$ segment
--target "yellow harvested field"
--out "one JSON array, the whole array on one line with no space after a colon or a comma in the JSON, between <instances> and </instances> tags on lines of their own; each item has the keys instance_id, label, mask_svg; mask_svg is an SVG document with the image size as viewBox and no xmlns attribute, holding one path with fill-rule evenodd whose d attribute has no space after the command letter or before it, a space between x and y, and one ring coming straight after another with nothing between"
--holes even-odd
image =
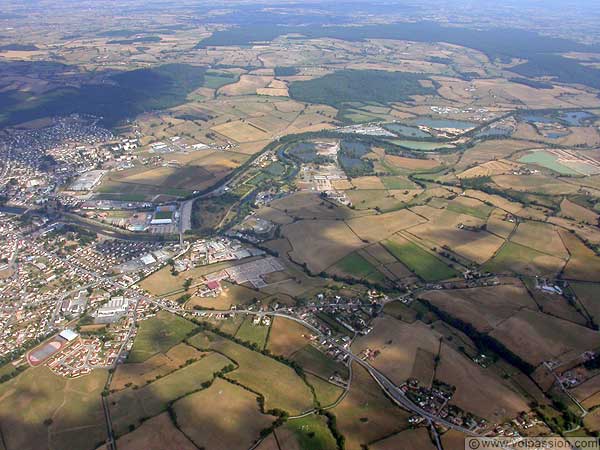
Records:
<instances>
[{"instance_id":1,"label":"yellow harvested field","mask_svg":"<svg viewBox=\"0 0 600 450\"><path fill-rule=\"evenodd\" d=\"M578 223L571 220L559 217L549 217L548 222L555 224L566 229L575 233L579 237L583 240L587 241L594 245L600 245L600 233L597 232L597 228L593 227L589 225Z\"/></svg>"},{"instance_id":2,"label":"yellow harvested field","mask_svg":"<svg viewBox=\"0 0 600 450\"><path fill-rule=\"evenodd\" d=\"M560 212L562 216L572 218L578 222L582 222L593 225L597 225L599 223L600 215L565 198L560 205Z\"/></svg>"},{"instance_id":3,"label":"yellow harvested field","mask_svg":"<svg viewBox=\"0 0 600 450\"><path fill-rule=\"evenodd\" d=\"M217 377L209 388L195 393L178 400L173 406L180 428L198 448L204 448L218 450L245 449L250 447L258 438L261 430L269 426L276 418L262 414L258 408L256 395L241 387Z\"/></svg>"},{"instance_id":4,"label":"yellow harvested field","mask_svg":"<svg viewBox=\"0 0 600 450\"><path fill-rule=\"evenodd\" d=\"M507 238L514 229L516 224L507 220L507 213L500 209L495 209L490 215L487 222L486 228L489 233L495 234L503 238Z\"/></svg>"},{"instance_id":5,"label":"yellow harvested field","mask_svg":"<svg viewBox=\"0 0 600 450\"><path fill-rule=\"evenodd\" d=\"M270 135L266 132L248 122L238 120L212 127L211 130L212 130L224 136L237 142L245 142L262 141L270 138Z\"/></svg>"},{"instance_id":6,"label":"yellow harvested field","mask_svg":"<svg viewBox=\"0 0 600 450\"><path fill-rule=\"evenodd\" d=\"M498 161L489 161L482 164L466 170L463 172L456 175L459 179L467 178L484 177L509 173L518 169L520 165L511 161L500 160Z\"/></svg>"},{"instance_id":7,"label":"yellow harvested field","mask_svg":"<svg viewBox=\"0 0 600 450\"><path fill-rule=\"evenodd\" d=\"M510 240L519 244L562 259L567 259L569 255L558 232L558 228L551 224L536 222L524 222L519 224L515 233Z\"/></svg>"},{"instance_id":8,"label":"yellow harvested field","mask_svg":"<svg viewBox=\"0 0 600 450\"><path fill-rule=\"evenodd\" d=\"M286 113L298 113L306 107L302 104L293 100L288 100L286 101L274 101L273 104L274 108L278 111Z\"/></svg>"},{"instance_id":9,"label":"yellow harvested field","mask_svg":"<svg viewBox=\"0 0 600 450\"><path fill-rule=\"evenodd\" d=\"M252 155L259 152L263 150L266 145L271 141L268 140L264 140L262 141L258 141L242 143L236 148L237 152L248 155Z\"/></svg>"},{"instance_id":10,"label":"yellow harvested field","mask_svg":"<svg viewBox=\"0 0 600 450\"><path fill-rule=\"evenodd\" d=\"M424 219L407 209L387 213L368 216L359 217L347 221L347 224L358 237L369 242L377 242L386 239L393 234L401 230L413 227L424 222Z\"/></svg>"},{"instance_id":11,"label":"yellow harvested field","mask_svg":"<svg viewBox=\"0 0 600 450\"><path fill-rule=\"evenodd\" d=\"M178 430L172 422L167 411L146 421L138 428L132 432L120 437L117 441L118 448L124 450L147 450L151 448L157 448L184 450L196 450L197 448L192 442L188 440L182 432Z\"/></svg>"},{"instance_id":12,"label":"yellow harvested field","mask_svg":"<svg viewBox=\"0 0 600 450\"><path fill-rule=\"evenodd\" d=\"M219 95L228 96L246 95L251 94L256 94L257 89L266 88L273 80L273 76L263 75L251 75L245 74L240 76L240 79L235 83L226 85L222 87L217 91Z\"/></svg>"},{"instance_id":13,"label":"yellow harvested field","mask_svg":"<svg viewBox=\"0 0 600 450\"><path fill-rule=\"evenodd\" d=\"M565 137L558 140L561 145L570 146L576 146L580 145L592 147L596 147L600 145L600 135L595 127L572 127L570 129L571 133ZM556 141L552 139L551 141Z\"/></svg>"},{"instance_id":14,"label":"yellow harvested field","mask_svg":"<svg viewBox=\"0 0 600 450\"><path fill-rule=\"evenodd\" d=\"M278 134L283 132L287 128L289 124L289 120L282 118L277 117L269 114L269 115L256 116L251 118L250 121L254 126L262 130L271 134Z\"/></svg>"},{"instance_id":15,"label":"yellow harvested field","mask_svg":"<svg viewBox=\"0 0 600 450\"><path fill-rule=\"evenodd\" d=\"M351 189L353 188L353 184L348 180L333 180L332 182L332 186L337 190L346 190Z\"/></svg>"},{"instance_id":16,"label":"yellow harvested field","mask_svg":"<svg viewBox=\"0 0 600 450\"><path fill-rule=\"evenodd\" d=\"M268 87L266 88L260 88L256 89L256 93L257 95L261 95L279 97L288 97L289 93L287 88L274 88Z\"/></svg>"},{"instance_id":17,"label":"yellow harvested field","mask_svg":"<svg viewBox=\"0 0 600 450\"><path fill-rule=\"evenodd\" d=\"M386 163L390 165L395 168L406 169L410 170L429 169L439 166L439 162L432 159L422 159L410 158L394 155L386 155L384 159Z\"/></svg>"},{"instance_id":18,"label":"yellow harvested field","mask_svg":"<svg viewBox=\"0 0 600 450\"><path fill-rule=\"evenodd\" d=\"M296 262L300 264L306 263L309 269L314 273L319 273L335 263L348 254L366 245L354 233L343 221L323 220L304 220L283 226L282 233L289 241L293 249L290 253L290 257ZM310 240L311 245L307 245Z\"/></svg>"},{"instance_id":19,"label":"yellow harvested field","mask_svg":"<svg viewBox=\"0 0 600 450\"><path fill-rule=\"evenodd\" d=\"M352 185L359 189L370 189L381 190L385 189L385 187L378 176L364 176L363 177L353 178L351 181Z\"/></svg>"}]
</instances>

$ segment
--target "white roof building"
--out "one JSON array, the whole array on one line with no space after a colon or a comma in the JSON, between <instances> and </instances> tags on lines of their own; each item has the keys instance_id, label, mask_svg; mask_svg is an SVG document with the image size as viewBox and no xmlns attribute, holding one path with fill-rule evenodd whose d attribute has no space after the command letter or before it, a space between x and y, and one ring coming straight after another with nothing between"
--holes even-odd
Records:
<instances>
[{"instance_id":1,"label":"white roof building","mask_svg":"<svg viewBox=\"0 0 600 450\"><path fill-rule=\"evenodd\" d=\"M65 329L59 333L59 337L60 337L70 342L78 337L78 334L72 330L68 329Z\"/></svg>"}]
</instances>

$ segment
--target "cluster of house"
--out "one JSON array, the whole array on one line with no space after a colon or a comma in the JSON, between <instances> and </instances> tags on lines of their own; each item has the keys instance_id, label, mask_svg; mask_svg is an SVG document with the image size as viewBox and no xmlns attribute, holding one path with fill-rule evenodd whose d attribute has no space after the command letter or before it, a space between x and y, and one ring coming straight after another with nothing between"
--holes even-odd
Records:
<instances>
[{"instance_id":1,"label":"cluster of house","mask_svg":"<svg viewBox=\"0 0 600 450\"><path fill-rule=\"evenodd\" d=\"M5 160L9 169L6 176L12 181L4 185L2 194L7 195L12 205L29 205L46 202L54 188L83 173L92 170L112 157L111 151L104 144L114 138L111 132L96 125L97 119L74 115L55 119L46 127L34 129L8 129L2 139L0 147L0 159Z\"/></svg>"},{"instance_id":2,"label":"cluster of house","mask_svg":"<svg viewBox=\"0 0 600 450\"><path fill-rule=\"evenodd\" d=\"M78 266L75 260L67 262L55 254L44 240L25 239L20 237L16 230L8 226L13 222L5 222L0 230L3 231L3 242L13 243L13 248L18 250L18 262L14 261L15 255L3 253L11 248L2 246L2 256L8 260L8 267L0 283L0 317L4 325L0 339L0 356L12 353L15 349L46 336L60 319L56 305L70 290L77 286L86 286L96 279L85 270Z\"/></svg>"},{"instance_id":3,"label":"cluster of house","mask_svg":"<svg viewBox=\"0 0 600 450\"><path fill-rule=\"evenodd\" d=\"M438 381L434 381L431 387L421 385L417 379L410 378L403 384L400 387L407 397L421 408L456 425L461 426L475 432L485 429L488 424L486 420L475 416L450 403L455 390L453 386ZM413 423L419 420L414 418Z\"/></svg>"}]
</instances>

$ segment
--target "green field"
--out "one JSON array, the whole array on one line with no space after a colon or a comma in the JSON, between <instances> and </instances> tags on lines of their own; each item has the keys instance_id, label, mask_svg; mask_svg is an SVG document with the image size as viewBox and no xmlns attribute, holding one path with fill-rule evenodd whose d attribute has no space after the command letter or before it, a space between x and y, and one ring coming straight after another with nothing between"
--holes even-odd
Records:
<instances>
[{"instance_id":1,"label":"green field","mask_svg":"<svg viewBox=\"0 0 600 450\"><path fill-rule=\"evenodd\" d=\"M380 283L384 283L386 279L372 264L356 252L354 252L343 258L332 267L341 271L358 279L363 279Z\"/></svg>"},{"instance_id":2,"label":"green field","mask_svg":"<svg viewBox=\"0 0 600 450\"><path fill-rule=\"evenodd\" d=\"M253 323L254 315L249 315L245 317L245 318L240 327L238 328L236 336L240 340L248 342L257 344L260 349L264 348L269 330L269 327L262 325L254 325Z\"/></svg>"},{"instance_id":3,"label":"green field","mask_svg":"<svg viewBox=\"0 0 600 450\"><path fill-rule=\"evenodd\" d=\"M337 373L343 377L347 377L348 373L347 367L341 363L327 356L312 345L307 345L293 355L292 359L298 363L308 372L313 373L323 378L327 379L334 374Z\"/></svg>"},{"instance_id":4,"label":"green field","mask_svg":"<svg viewBox=\"0 0 600 450\"><path fill-rule=\"evenodd\" d=\"M344 391L341 387L335 385L319 377L307 372L306 374L306 378L309 384L314 388L316 397L320 404L323 407L333 404L341 396Z\"/></svg>"},{"instance_id":5,"label":"green field","mask_svg":"<svg viewBox=\"0 0 600 450\"><path fill-rule=\"evenodd\" d=\"M364 111L357 109L349 108L345 108L340 111L339 116L340 119L346 122L358 123L362 123L385 120L389 117L386 115L377 115Z\"/></svg>"},{"instance_id":6,"label":"green field","mask_svg":"<svg viewBox=\"0 0 600 450\"><path fill-rule=\"evenodd\" d=\"M10 376L16 372L16 368L11 363L7 363L1 366L0 367L0 377L6 376Z\"/></svg>"},{"instance_id":7,"label":"green field","mask_svg":"<svg viewBox=\"0 0 600 450\"><path fill-rule=\"evenodd\" d=\"M281 431L278 431L278 436L287 430L291 431L298 444L300 449L313 450L336 450L337 446L336 442L327 425L325 417L313 414L302 418L290 420L286 423Z\"/></svg>"},{"instance_id":8,"label":"green field","mask_svg":"<svg viewBox=\"0 0 600 450\"><path fill-rule=\"evenodd\" d=\"M194 324L184 319L166 312L162 311L155 317L141 322L138 334L135 339L133 347L126 362L133 363L138 363L146 360L157 353L168 351L170 348L183 341L195 328Z\"/></svg>"},{"instance_id":9,"label":"green field","mask_svg":"<svg viewBox=\"0 0 600 450\"><path fill-rule=\"evenodd\" d=\"M494 257L482 266L482 270L496 273L507 272L523 273L529 275L548 275L557 273L564 264L563 260L548 255L531 248L511 242L507 242Z\"/></svg>"},{"instance_id":10,"label":"green field","mask_svg":"<svg viewBox=\"0 0 600 450\"><path fill-rule=\"evenodd\" d=\"M400 244L389 240L382 243L388 250L395 257L425 281L438 281L451 278L457 275L457 272L449 267L439 259L433 255L427 252L412 242L408 242Z\"/></svg>"},{"instance_id":11,"label":"green field","mask_svg":"<svg viewBox=\"0 0 600 450\"><path fill-rule=\"evenodd\" d=\"M454 202L450 202L447 207L447 210L454 212L458 214L464 214L473 216L479 218L486 221L494 207L483 204L478 207L471 207Z\"/></svg>"},{"instance_id":12,"label":"green field","mask_svg":"<svg viewBox=\"0 0 600 450\"><path fill-rule=\"evenodd\" d=\"M160 211L155 213L155 219L172 219L173 215L174 214L170 211Z\"/></svg>"},{"instance_id":13,"label":"green field","mask_svg":"<svg viewBox=\"0 0 600 450\"><path fill-rule=\"evenodd\" d=\"M386 189L395 190L404 190L415 189L417 186L411 181L407 178L402 176L386 176L380 178Z\"/></svg>"},{"instance_id":14,"label":"green field","mask_svg":"<svg viewBox=\"0 0 600 450\"><path fill-rule=\"evenodd\" d=\"M531 152L525 155L519 159L519 162L530 164L535 164L552 170L558 173L565 175L576 175L579 173L566 166L559 163L556 156L546 151L534 151L536 152Z\"/></svg>"},{"instance_id":15,"label":"green field","mask_svg":"<svg viewBox=\"0 0 600 450\"><path fill-rule=\"evenodd\" d=\"M217 89L225 85L229 84L234 83L238 80L238 76L227 72L207 71L204 76L204 87L213 89Z\"/></svg>"}]
</instances>

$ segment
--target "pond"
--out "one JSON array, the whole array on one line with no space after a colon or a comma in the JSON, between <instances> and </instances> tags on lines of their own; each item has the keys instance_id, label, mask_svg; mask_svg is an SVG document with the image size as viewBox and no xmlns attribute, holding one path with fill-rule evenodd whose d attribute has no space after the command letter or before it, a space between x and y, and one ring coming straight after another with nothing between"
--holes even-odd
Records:
<instances>
[{"instance_id":1,"label":"pond","mask_svg":"<svg viewBox=\"0 0 600 450\"><path fill-rule=\"evenodd\" d=\"M416 127L411 127L404 125L396 123L392 123L390 124L385 124L383 127L387 130L399 135L407 137L420 138L427 138L432 136Z\"/></svg>"},{"instance_id":2,"label":"pond","mask_svg":"<svg viewBox=\"0 0 600 450\"><path fill-rule=\"evenodd\" d=\"M411 121L411 123L417 125L422 126L426 126L430 128L439 129L451 128L456 129L466 130L474 128L478 125L477 124L465 121L445 119L417 118Z\"/></svg>"},{"instance_id":3,"label":"pond","mask_svg":"<svg viewBox=\"0 0 600 450\"><path fill-rule=\"evenodd\" d=\"M392 143L396 144L409 149L415 150L430 151L445 148L452 148L455 147L451 144L447 144L436 142L415 141L407 140L393 140Z\"/></svg>"},{"instance_id":4,"label":"pond","mask_svg":"<svg viewBox=\"0 0 600 450\"><path fill-rule=\"evenodd\" d=\"M583 122L594 117L594 115L585 111L576 111L574 112L565 112L560 114L560 119L568 124L572 126L582 126Z\"/></svg>"}]
</instances>

